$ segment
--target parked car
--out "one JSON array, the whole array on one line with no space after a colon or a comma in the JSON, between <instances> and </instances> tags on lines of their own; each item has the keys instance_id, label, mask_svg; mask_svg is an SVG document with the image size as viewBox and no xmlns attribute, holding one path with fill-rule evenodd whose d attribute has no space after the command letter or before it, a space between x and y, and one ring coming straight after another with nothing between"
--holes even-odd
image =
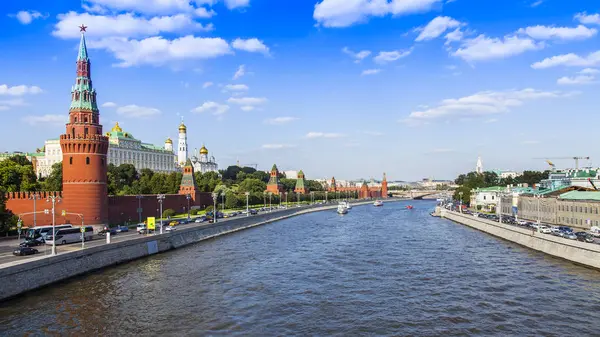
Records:
<instances>
[{"instance_id":1,"label":"parked car","mask_svg":"<svg viewBox=\"0 0 600 337\"><path fill-rule=\"evenodd\" d=\"M259 213L258 212L256 209L250 209L249 211L251 215L255 215Z\"/></svg>"},{"instance_id":2,"label":"parked car","mask_svg":"<svg viewBox=\"0 0 600 337\"><path fill-rule=\"evenodd\" d=\"M38 250L30 247L18 247L13 251L13 255L18 256L30 255L37 254L38 252Z\"/></svg>"},{"instance_id":3,"label":"parked car","mask_svg":"<svg viewBox=\"0 0 600 337\"><path fill-rule=\"evenodd\" d=\"M122 225L123 226L117 226L116 229L117 232L128 232L129 230L130 229L126 226Z\"/></svg>"},{"instance_id":4,"label":"parked car","mask_svg":"<svg viewBox=\"0 0 600 337\"><path fill-rule=\"evenodd\" d=\"M167 226L165 229L166 232L171 232L176 230L177 228L177 226Z\"/></svg>"},{"instance_id":5,"label":"parked car","mask_svg":"<svg viewBox=\"0 0 600 337\"><path fill-rule=\"evenodd\" d=\"M568 239L577 240L577 236L572 232L563 232L563 237Z\"/></svg>"},{"instance_id":6,"label":"parked car","mask_svg":"<svg viewBox=\"0 0 600 337\"><path fill-rule=\"evenodd\" d=\"M586 242L589 243L593 243L594 241L594 239L591 234L584 232L579 232L575 233L576 236L578 241Z\"/></svg>"},{"instance_id":7,"label":"parked car","mask_svg":"<svg viewBox=\"0 0 600 337\"><path fill-rule=\"evenodd\" d=\"M206 216L201 216L197 218L196 218L194 222L196 223L200 223L206 221Z\"/></svg>"},{"instance_id":8,"label":"parked car","mask_svg":"<svg viewBox=\"0 0 600 337\"><path fill-rule=\"evenodd\" d=\"M104 229L98 232L98 235L100 236L104 236L107 234L105 233L110 233L112 235L117 235L117 228L114 228L104 227Z\"/></svg>"},{"instance_id":9,"label":"parked car","mask_svg":"<svg viewBox=\"0 0 600 337\"><path fill-rule=\"evenodd\" d=\"M32 247L37 246L43 243L39 242L41 241L29 239L19 244L20 247Z\"/></svg>"},{"instance_id":10,"label":"parked car","mask_svg":"<svg viewBox=\"0 0 600 337\"><path fill-rule=\"evenodd\" d=\"M171 221L169 224L169 226L175 226L179 224L179 222L177 221Z\"/></svg>"},{"instance_id":11,"label":"parked car","mask_svg":"<svg viewBox=\"0 0 600 337\"><path fill-rule=\"evenodd\" d=\"M559 226L559 231L564 232L573 232L573 229L567 226Z\"/></svg>"},{"instance_id":12,"label":"parked car","mask_svg":"<svg viewBox=\"0 0 600 337\"><path fill-rule=\"evenodd\" d=\"M539 225L538 230L539 232L545 234L551 234L552 232L550 228L546 226L542 226L544 225L540 226Z\"/></svg>"}]
</instances>

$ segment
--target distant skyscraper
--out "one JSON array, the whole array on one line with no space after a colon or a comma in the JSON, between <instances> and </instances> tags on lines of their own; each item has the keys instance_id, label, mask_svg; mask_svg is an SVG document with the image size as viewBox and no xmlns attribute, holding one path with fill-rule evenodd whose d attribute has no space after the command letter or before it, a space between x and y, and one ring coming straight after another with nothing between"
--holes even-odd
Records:
<instances>
[{"instance_id":1,"label":"distant skyscraper","mask_svg":"<svg viewBox=\"0 0 600 337\"><path fill-rule=\"evenodd\" d=\"M477 160L476 169L476 173L481 174L483 173L483 167L481 157L480 155Z\"/></svg>"}]
</instances>

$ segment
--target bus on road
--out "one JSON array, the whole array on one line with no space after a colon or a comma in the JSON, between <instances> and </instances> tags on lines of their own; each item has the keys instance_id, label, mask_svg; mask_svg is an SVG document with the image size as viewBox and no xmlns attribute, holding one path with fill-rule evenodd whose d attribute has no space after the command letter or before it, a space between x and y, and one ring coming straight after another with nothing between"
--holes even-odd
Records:
<instances>
[{"instance_id":1,"label":"bus on road","mask_svg":"<svg viewBox=\"0 0 600 337\"><path fill-rule=\"evenodd\" d=\"M52 235L52 226L50 225L48 226L40 226L29 228L25 232L25 240L36 240L41 243L43 243L47 235ZM72 228L72 225L68 224L64 224L60 225L56 225L54 230L58 231L60 229Z\"/></svg>"},{"instance_id":2,"label":"bus on road","mask_svg":"<svg viewBox=\"0 0 600 337\"><path fill-rule=\"evenodd\" d=\"M93 226L85 226L83 234L80 227L67 228L61 229L56 231L56 244L66 244L80 242L82 241L82 235L84 235L84 241L88 241L93 239ZM46 244L51 245L54 243L55 238L51 235L47 235L45 240Z\"/></svg>"}]
</instances>

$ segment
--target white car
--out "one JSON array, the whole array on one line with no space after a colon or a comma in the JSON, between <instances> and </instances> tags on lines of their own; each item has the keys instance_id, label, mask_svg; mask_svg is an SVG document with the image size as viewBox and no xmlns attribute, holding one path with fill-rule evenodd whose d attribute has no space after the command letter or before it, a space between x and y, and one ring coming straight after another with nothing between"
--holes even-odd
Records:
<instances>
[{"instance_id":1,"label":"white car","mask_svg":"<svg viewBox=\"0 0 600 337\"><path fill-rule=\"evenodd\" d=\"M176 230L176 226L167 226L165 229L165 231L169 232L174 231Z\"/></svg>"},{"instance_id":2,"label":"white car","mask_svg":"<svg viewBox=\"0 0 600 337\"><path fill-rule=\"evenodd\" d=\"M143 223L141 223L137 225L136 230L138 233L145 232L146 230L146 225Z\"/></svg>"},{"instance_id":3,"label":"white car","mask_svg":"<svg viewBox=\"0 0 600 337\"><path fill-rule=\"evenodd\" d=\"M549 227L545 226L541 225L543 226L539 226L538 230L540 233L547 234L551 234L552 232L552 231Z\"/></svg>"}]
</instances>

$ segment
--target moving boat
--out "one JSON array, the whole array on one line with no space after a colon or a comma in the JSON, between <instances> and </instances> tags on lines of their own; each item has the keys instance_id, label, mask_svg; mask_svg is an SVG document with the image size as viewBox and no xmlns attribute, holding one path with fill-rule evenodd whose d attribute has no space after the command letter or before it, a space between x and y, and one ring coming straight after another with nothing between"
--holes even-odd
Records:
<instances>
[{"instance_id":1,"label":"moving boat","mask_svg":"<svg viewBox=\"0 0 600 337\"><path fill-rule=\"evenodd\" d=\"M343 205L344 205L349 211L352 207L348 201L342 201L338 204Z\"/></svg>"},{"instance_id":2,"label":"moving boat","mask_svg":"<svg viewBox=\"0 0 600 337\"><path fill-rule=\"evenodd\" d=\"M380 200L376 200L373 205L377 207L382 206L383 206L383 202Z\"/></svg>"},{"instance_id":3,"label":"moving boat","mask_svg":"<svg viewBox=\"0 0 600 337\"><path fill-rule=\"evenodd\" d=\"M408 205L407 204L406 209L412 210L413 208L413 206L412 205Z\"/></svg>"},{"instance_id":4,"label":"moving boat","mask_svg":"<svg viewBox=\"0 0 600 337\"><path fill-rule=\"evenodd\" d=\"M344 206L346 205L339 204L337 209L337 213L340 214L346 214L348 213L348 209Z\"/></svg>"}]
</instances>

